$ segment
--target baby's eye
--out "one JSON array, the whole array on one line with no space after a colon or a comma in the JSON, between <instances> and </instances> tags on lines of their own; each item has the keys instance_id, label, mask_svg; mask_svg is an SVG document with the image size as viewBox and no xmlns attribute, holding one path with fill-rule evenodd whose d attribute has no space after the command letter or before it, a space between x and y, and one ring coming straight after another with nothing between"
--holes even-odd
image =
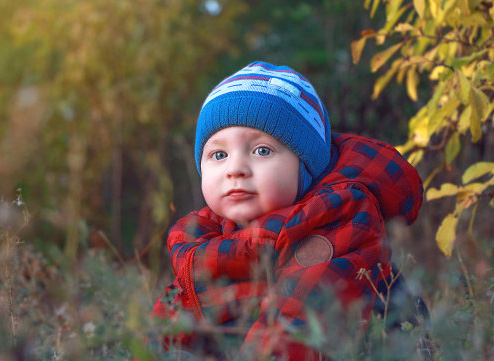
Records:
<instances>
[{"instance_id":1,"label":"baby's eye","mask_svg":"<svg viewBox=\"0 0 494 361\"><path fill-rule=\"evenodd\" d=\"M271 150L269 148L265 147L259 147L255 149L254 153L260 156L267 156L271 154Z\"/></svg>"},{"instance_id":2,"label":"baby's eye","mask_svg":"<svg viewBox=\"0 0 494 361\"><path fill-rule=\"evenodd\" d=\"M227 156L226 152L222 151L217 151L212 154L212 158L216 160L221 160L226 158Z\"/></svg>"}]
</instances>

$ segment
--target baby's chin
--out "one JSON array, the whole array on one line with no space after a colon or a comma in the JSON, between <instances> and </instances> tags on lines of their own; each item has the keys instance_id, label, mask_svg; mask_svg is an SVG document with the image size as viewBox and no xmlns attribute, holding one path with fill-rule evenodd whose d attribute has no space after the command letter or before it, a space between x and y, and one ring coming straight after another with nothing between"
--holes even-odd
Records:
<instances>
[{"instance_id":1,"label":"baby's chin","mask_svg":"<svg viewBox=\"0 0 494 361\"><path fill-rule=\"evenodd\" d=\"M255 223L257 219L258 218L262 216L262 214L256 215L258 214L251 214L247 215L227 215L221 216L235 223L243 228L246 228Z\"/></svg>"},{"instance_id":2,"label":"baby's chin","mask_svg":"<svg viewBox=\"0 0 494 361\"><path fill-rule=\"evenodd\" d=\"M243 228L247 228L255 219L240 217L242 218L232 217L225 217Z\"/></svg>"}]
</instances>

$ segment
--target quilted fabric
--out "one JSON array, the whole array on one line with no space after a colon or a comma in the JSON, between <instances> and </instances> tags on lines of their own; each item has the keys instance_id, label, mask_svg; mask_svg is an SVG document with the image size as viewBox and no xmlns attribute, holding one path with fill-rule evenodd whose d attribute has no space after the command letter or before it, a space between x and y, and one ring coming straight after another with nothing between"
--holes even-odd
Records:
<instances>
[{"instance_id":1,"label":"quilted fabric","mask_svg":"<svg viewBox=\"0 0 494 361\"><path fill-rule=\"evenodd\" d=\"M173 317L175 310L181 308L193 313L198 325L218 325L226 327L247 327L243 350L271 354L275 359L304 360L320 359L316 350L291 340L290 331L307 324L307 308L318 314L323 314L328 302L322 296L329 288L345 309L357 301L363 301L362 318L368 318L376 297L368 280L356 277L361 269L368 270L377 289L389 274L391 267L389 246L386 239L385 220L401 216L409 225L415 220L422 202L422 183L415 169L392 147L383 142L349 134L334 134L332 139L334 163L312 190L300 201L289 207L266 214L247 228L241 230L233 222L220 218L207 207L191 213L179 221L169 231L167 243L176 277L175 283L164 291L165 296L173 290L177 293L171 301L165 301L163 296L155 304L154 315L158 317ZM295 252L303 240L315 234L332 243L331 257L321 263L302 265L296 259ZM181 342L193 348L197 335L183 335Z\"/></svg>"}]
</instances>

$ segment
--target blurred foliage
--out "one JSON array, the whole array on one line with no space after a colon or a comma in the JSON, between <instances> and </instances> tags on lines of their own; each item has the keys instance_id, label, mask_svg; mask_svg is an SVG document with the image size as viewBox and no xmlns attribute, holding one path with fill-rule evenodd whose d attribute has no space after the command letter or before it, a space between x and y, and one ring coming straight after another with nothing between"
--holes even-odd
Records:
<instances>
[{"instance_id":1,"label":"blurred foliage","mask_svg":"<svg viewBox=\"0 0 494 361\"><path fill-rule=\"evenodd\" d=\"M352 42L352 52L355 63L359 61L361 52L368 39L374 38L377 44L392 43L392 45L374 55L370 61L371 71L376 72L393 57L392 65L375 81L373 98L377 98L394 77L398 83L405 82L408 95L414 101L418 100L418 86L421 74L427 74L433 86L425 103L409 121L409 140L398 149L403 153L409 153L408 160L415 165L421 161L426 151L441 151L445 156L425 181L426 188L435 176L450 167L467 141L477 143L493 129L492 113L494 101L494 41L492 34L494 23L494 5L492 1L463 0L415 0L411 3L400 0L385 1L386 23L379 31L368 29L362 32L362 39ZM461 177L461 185L443 183L439 189L431 188L427 193L427 199L432 200L447 196L456 196L455 209L444 218L436 234L436 239L439 247L446 256L451 256L458 222L465 210L471 209L469 231L473 233L474 221L481 198L490 198L489 206L494 208L494 162L483 159L475 164L466 163L467 168ZM380 4L380 0L372 0L372 16ZM366 6L371 5L368 0Z\"/></svg>"},{"instance_id":2,"label":"blurred foliage","mask_svg":"<svg viewBox=\"0 0 494 361\"><path fill-rule=\"evenodd\" d=\"M0 0L0 321L0 359L74 360L129 359L132 355L159 358L139 341L146 337L179 332L168 324L155 324L148 315L161 287L169 282L171 270L160 238L171 222L203 204L193 153L195 119L203 101L214 84L255 59L291 66L309 78L326 104L334 132L352 132L399 144L424 177L428 198L414 227L406 228L396 221L387 225L395 252L408 251L419 261L406 271L411 289L423 295L431 310L430 337L437 346L436 358L443 360L486 360L494 358L494 270L494 231L490 206L494 136L492 124L492 0L349 0L345 1L217 0L85 0ZM355 322L344 326L338 305L332 303L324 320L312 318L306 333L293 335L339 360L415 359L421 332L404 323L402 329L383 333L382 320L374 317L365 338L354 337ZM456 258L442 258L433 240L437 233L446 255L454 248ZM192 327L186 317L180 327ZM226 336L217 332L214 338L220 341ZM29 223L24 201L30 206Z\"/></svg>"},{"instance_id":3,"label":"blurred foliage","mask_svg":"<svg viewBox=\"0 0 494 361\"><path fill-rule=\"evenodd\" d=\"M172 184L167 153L171 147L171 134L191 128L197 106L201 101L195 94L197 82L210 69L218 54L232 48L232 24L244 7L238 2L227 3L219 15L208 14L201 1L77 1L46 0L17 2L2 1L2 18L0 52L8 55L9 62L0 67L1 112L8 121L1 124L2 148L0 175L3 179L1 192L6 195L13 186L22 185L24 196L30 200L38 220L48 225L47 232L37 236L54 238L57 228L64 233L59 236L68 256L73 259L81 240L88 239L87 226L104 230L117 245L119 252L129 255L146 244L152 235L151 231L168 226L172 201Z\"/></svg>"}]
</instances>

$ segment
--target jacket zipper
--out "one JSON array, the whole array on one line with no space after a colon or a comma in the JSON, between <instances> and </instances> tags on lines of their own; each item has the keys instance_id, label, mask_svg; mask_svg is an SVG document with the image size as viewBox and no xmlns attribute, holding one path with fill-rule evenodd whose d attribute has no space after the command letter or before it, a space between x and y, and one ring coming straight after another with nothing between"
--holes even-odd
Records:
<instances>
[{"instance_id":1,"label":"jacket zipper","mask_svg":"<svg viewBox=\"0 0 494 361\"><path fill-rule=\"evenodd\" d=\"M185 263L184 272L184 282L185 290L187 297L187 304L188 308L192 310L197 319L202 320L203 318L202 312L199 303L197 296L195 293L193 285L193 260L195 248L194 247L187 255Z\"/></svg>"}]
</instances>

